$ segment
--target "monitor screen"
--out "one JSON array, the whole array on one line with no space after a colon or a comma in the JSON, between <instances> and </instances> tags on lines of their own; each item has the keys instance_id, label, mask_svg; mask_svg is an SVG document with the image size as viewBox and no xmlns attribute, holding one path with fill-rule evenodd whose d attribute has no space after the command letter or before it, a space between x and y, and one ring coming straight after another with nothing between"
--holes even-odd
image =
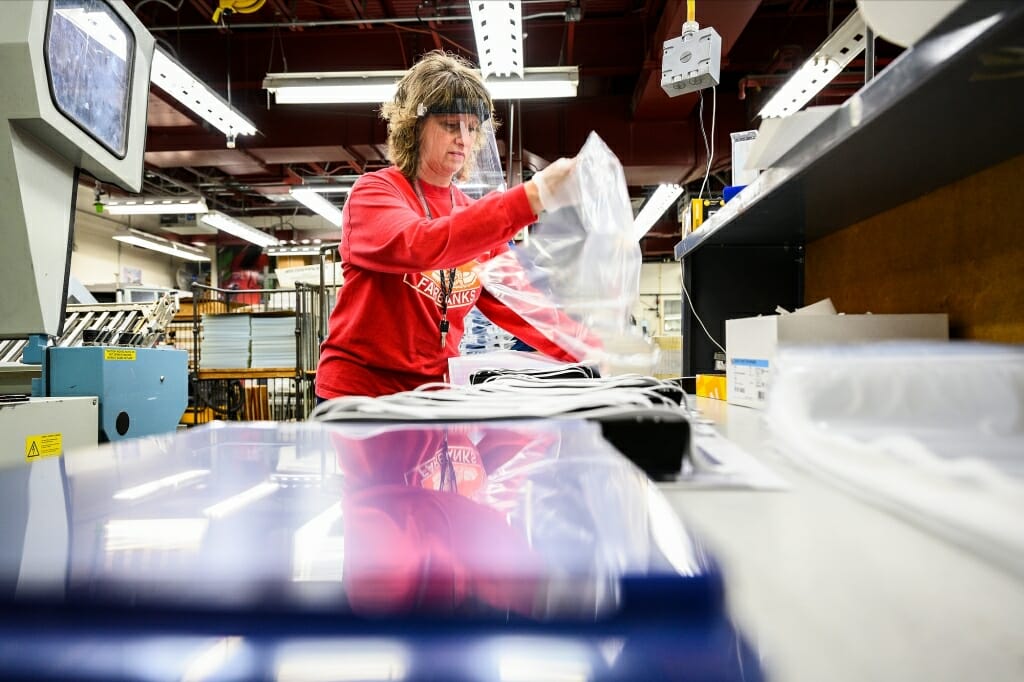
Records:
<instances>
[{"instance_id":1,"label":"monitor screen","mask_svg":"<svg viewBox=\"0 0 1024 682\"><path fill-rule=\"evenodd\" d=\"M135 49L135 38L127 24L104 0L52 0L46 43L46 61L51 93L57 109L119 158L125 157L127 142L129 95Z\"/></svg>"}]
</instances>

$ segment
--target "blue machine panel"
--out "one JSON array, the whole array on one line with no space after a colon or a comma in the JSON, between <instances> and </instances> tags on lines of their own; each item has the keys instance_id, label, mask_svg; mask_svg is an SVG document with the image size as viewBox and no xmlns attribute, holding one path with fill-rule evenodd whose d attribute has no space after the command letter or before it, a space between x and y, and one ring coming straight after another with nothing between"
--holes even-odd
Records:
<instances>
[{"instance_id":1,"label":"blue machine panel","mask_svg":"<svg viewBox=\"0 0 1024 682\"><path fill-rule=\"evenodd\" d=\"M46 372L47 396L98 396L100 432L108 441L166 433L174 431L187 405L187 351L161 348L87 346L83 347L49 348Z\"/></svg>"}]
</instances>

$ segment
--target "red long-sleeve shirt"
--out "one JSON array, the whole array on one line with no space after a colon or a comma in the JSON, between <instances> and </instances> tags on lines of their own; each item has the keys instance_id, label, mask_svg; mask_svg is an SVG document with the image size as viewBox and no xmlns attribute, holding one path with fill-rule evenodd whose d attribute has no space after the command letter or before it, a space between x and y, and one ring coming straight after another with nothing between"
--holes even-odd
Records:
<instances>
[{"instance_id":1,"label":"red long-sleeve shirt","mask_svg":"<svg viewBox=\"0 0 1024 682\"><path fill-rule=\"evenodd\" d=\"M316 380L316 394L324 399L347 395L378 396L414 388L425 383L444 380L448 358L457 355L465 316L475 304L490 320L547 355L566 362L576 360L483 289L472 267L507 250L507 243L519 230L536 220L522 185L505 192L493 192L475 202L460 191L419 182L433 219L427 217L412 185L397 168L392 167L361 176L354 186L343 208L341 254L344 282L329 320L329 334L322 344ZM443 349L438 325L441 319L439 270L457 267L456 279L448 303L449 332Z\"/></svg>"}]
</instances>

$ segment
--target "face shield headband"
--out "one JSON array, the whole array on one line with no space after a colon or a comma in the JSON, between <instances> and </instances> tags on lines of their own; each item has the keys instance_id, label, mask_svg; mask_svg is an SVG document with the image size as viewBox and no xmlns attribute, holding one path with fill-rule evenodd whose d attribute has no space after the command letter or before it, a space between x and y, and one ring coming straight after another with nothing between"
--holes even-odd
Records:
<instances>
[{"instance_id":1,"label":"face shield headband","mask_svg":"<svg viewBox=\"0 0 1024 682\"><path fill-rule=\"evenodd\" d=\"M446 114L468 114L477 116L479 121L483 123L489 119L491 112L484 102L477 100L470 100L463 98L455 98L449 102L426 105L421 103L417 106L416 115L421 118L427 115Z\"/></svg>"}]
</instances>

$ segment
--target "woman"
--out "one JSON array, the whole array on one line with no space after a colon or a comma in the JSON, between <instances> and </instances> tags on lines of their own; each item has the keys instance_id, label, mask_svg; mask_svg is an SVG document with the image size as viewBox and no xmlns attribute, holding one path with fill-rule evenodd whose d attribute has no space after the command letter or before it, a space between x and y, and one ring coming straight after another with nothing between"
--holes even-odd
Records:
<instances>
[{"instance_id":1,"label":"woman","mask_svg":"<svg viewBox=\"0 0 1024 682\"><path fill-rule=\"evenodd\" d=\"M388 149L392 167L363 175L355 184L344 206L340 251L345 281L330 317L328 337L322 342L315 389L319 400L351 395L376 396L407 390L445 378L448 358L457 355L465 314L475 305L491 320L545 354L564 361L577 361L481 288L473 266L507 250L507 242L521 229L535 221L542 210L556 210L565 194L574 161L561 158L523 184L504 192L493 192L474 202L453 185L453 180L467 178L474 153L483 143L481 128L493 114L493 103L479 76L465 60L439 51L426 54L399 82L394 101L383 105L381 115L388 123Z\"/></svg>"}]
</instances>

